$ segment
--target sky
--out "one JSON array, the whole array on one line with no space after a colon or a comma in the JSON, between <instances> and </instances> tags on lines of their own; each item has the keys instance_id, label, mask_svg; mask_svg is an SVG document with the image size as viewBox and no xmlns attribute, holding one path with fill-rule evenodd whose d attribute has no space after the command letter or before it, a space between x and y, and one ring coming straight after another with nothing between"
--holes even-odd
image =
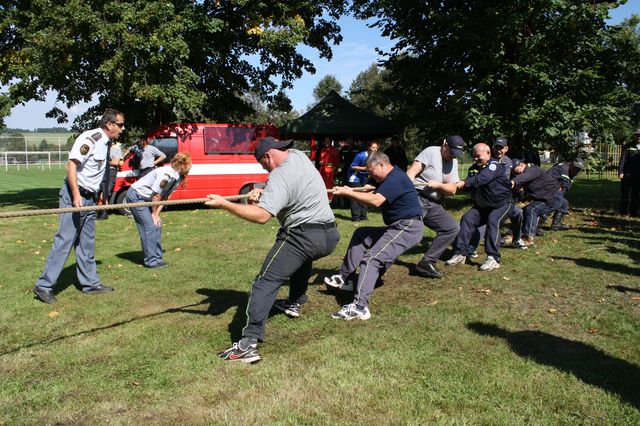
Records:
<instances>
[{"instance_id":1,"label":"sky","mask_svg":"<svg viewBox=\"0 0 640 426\"><path fill-rule=\"evenodd\" d=\"M302 113L306 112L313 102L313 90L322 78L330 74L336 77L346 91L359 73L365 70L378 59L375 47L387 50L393 45L392 41L381 36L378 29L368 28L365 22L346 16L338 21L342 29L343 41L338 45L332 47L333 57L331 61L319 58L316 51L305 46L300 47L299 51L313 62L316 68L316 73L312 75L307 73L294 83L293 89L287 91L294 109ZM50 93L45 102L31 101L13 108L10 115L5 119L6 127L33 130L37 128L56 127L70 127L73 119L85 111L89 105L81 104L73 107L69 110L62 105L56 105L69 113L69 123L58 124L55 120L46 118L45 113L55 105L55 95ZM610 23L615 24L634 14L640 14L640 0L628 0L626 4L610 12Z\"/></svg>"}]
</instances>

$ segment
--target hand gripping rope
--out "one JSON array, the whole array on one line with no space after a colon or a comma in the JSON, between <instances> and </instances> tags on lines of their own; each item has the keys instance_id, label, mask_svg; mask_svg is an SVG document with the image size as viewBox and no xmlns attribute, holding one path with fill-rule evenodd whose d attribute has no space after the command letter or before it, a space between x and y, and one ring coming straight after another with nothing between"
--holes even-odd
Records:
<instances>
[{"instance_id":1,"label":"hand gripping rope","mask_svg":"<svg viewBox=\"0 0 640 426\"><path fill-rule=\"evenodd\" d=\"M147 207L159 205L175 205L198 204L202 204L209 200L208 198L195 198L197 199L175 200L170 200L132 203L103 205L46 209L17 211L4 212L0 212L0 219L7 218L34 216L54 214L71 213L94 211L113 210L136 207ZM224 196L223 198L229 201L237 201L244 200L249 198L249 193L240 195ZM353 191L363 192L371 190L367 188L352 188ZM328 189L327 193L333 193L333 189Z\"/></svg>"}]
</instances>

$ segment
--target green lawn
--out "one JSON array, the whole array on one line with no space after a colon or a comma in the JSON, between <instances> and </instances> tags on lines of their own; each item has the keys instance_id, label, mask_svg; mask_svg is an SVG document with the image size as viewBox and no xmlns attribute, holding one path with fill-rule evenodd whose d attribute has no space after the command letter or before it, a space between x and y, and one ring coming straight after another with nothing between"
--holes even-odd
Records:
<instances>
[{"instance_id":1,"label":"green lawn","mask_svg":"<svg viewBox=\"0 0 640 426\"><path fill-rule=\"evenodd\" d=\"M57 305L35 302L30 291L41 272L57 226L56 216L0 219L0 336L0 424L506 424L640 424L640 220L623 220L613 215L618 190L616 182L579 179L569 196L574 209L568 219L572 231L549 233L531 250L503 250L502 268L485 274L472 265L442 266L447 276L439 281L409 275L409 267L418 261L434 233L427 229L423 244L401 257L385 276L385 285L375 290L371 300L371 320L343 323L329 317L347 298L322 286L322 277L337 270L354 228L347 210L336 210L342 239L334 254L315 263L308 301L299 320L274 313L268 324L266 341L260 349L263 360L254 366L223 363L214 355L237 338L244 323L247 291L278 229L274 220L264 226L250 224L217 210L170 210L163 214L167 269L157 271L142 269L139 238L133 221L119 215L98 223L96 258L102 281L117 288L113 294L85 295L77 290L73 254L58 283ZM0 211L55 207L64 171L0 173ZM448 202L458 218L467 206L462 196ZM380 214L372 213L370 223L381 224Z\"/></svg>"}]
</instances>

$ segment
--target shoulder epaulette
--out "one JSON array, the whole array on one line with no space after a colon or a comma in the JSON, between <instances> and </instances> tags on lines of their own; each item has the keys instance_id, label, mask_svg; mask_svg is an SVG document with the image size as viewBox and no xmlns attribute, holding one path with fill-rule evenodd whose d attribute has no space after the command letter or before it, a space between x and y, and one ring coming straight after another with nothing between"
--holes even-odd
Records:
<instances>
[{"instance_id":1,"label":"shoulder epaulette","mask_svg":"<svg viewBox=\"0 0 640 426\"><path fill-rule=\"evenodd\" d=\"M102 133L100 132L96 132L90 136L90 139L94 142L96 142L100 140L102 136Z\"/></svg>"}]
</instances>

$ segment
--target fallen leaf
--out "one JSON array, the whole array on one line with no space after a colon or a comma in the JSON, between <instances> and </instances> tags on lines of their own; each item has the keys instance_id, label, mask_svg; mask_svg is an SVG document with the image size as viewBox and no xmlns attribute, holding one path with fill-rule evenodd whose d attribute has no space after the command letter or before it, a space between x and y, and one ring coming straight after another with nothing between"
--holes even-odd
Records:
<instances>
[{"instance_id":1,"label":"fallen leaf","mask_svg":"<svg viewBox=\"0 0 640 426\"><path fill-rule=\"evenodd\" d=\"M17 245L18 244L21 244L25 242L22 240L16 240Z\"/></svg>"},{"instance_id":2,"label":"fallen leaf","mask_svg":"<svg viewBox=\"0 0 640 426\"><path fill-rule=\"evenodd\" d=\"M38 255L41 253L39 251L35 251L34 254L34 255Z\"/></svg>"},{"instance_id":3,"label":"fallen leaf","mask_svg":"<svg viewBox=\"0 0 640 426\"><path fill-rule=\"evenodd\" d=\"M109 263L107 266L108 269L111 269L112 267L111 263L110 265Z\"/></svg>"},{"instance_id":4,"label":"fallen leaf","mask_svg":"<svg viewBox=\"0 0 640 426\"><path fill-rule=\"evenodd\" d=\"M48 313L48 317L53 318L57 317L59 316L59 312L55 311L52 311Z\"/></svg>"},{"instance_id":5,"label":"fallen leaf","mask_svg":"<svg viewBox=\"0 0 640 426\"><path fill-rule=\"evenodd\" d=\"M559 241L556 239L551 240L555 243L556 243Z\"/></svg>"},{"instance_id":6,"label":"fallen leaf","mask_svg":"<svg viewBox=\"0 0 640 426\"><path fill-rule=\"evenodd\" d=\"M597 333L599 330L596 328L589 328L587 331L592 334Z\"/></svg>"},{"instance_id":7,"label":"fallen leaf","mask_svg":"<svg viewBox=\"0 0 640 426\"><path fill-rule=\"evenodd\" d=\"M537 251L533 254L536 256L538 256L542 253L538 251Z\"/></svg>"},{"instance_id":8,"label":"fallen leaf","mask_svg":"<svg viewBox=\"0 0 640 426\"><path fill-rule=\"evenodd\" d=\"M46 243L47 242L46 238L45 240L42 240L42 243Z\"/></svg>"},{"instance_id":9,"label":"fallen leaf","mask_svg":"<svg viewBox=\"0 0 640 426\"><path fill-rule=\"evenodd\" d=\"M132 384L132 385L137 386L141 385L139 384L141 383L137 381L133 381Z\"/></svg>"},{"instance_id":10,"label":"fallen leaf","mask_svg":"<svg viewBox=\"0 0 640 426\"><path fill-rule=\"evenodd\" d=\"M176 247L174 251L179 252L181 251L181 248L178 247L177 249Z\"/></svg>"},{"instance_id":11,"label":"fallen leaf","mask_svg":"<svg viewBox=\"0 0 640 426\"><path fill-rule=\"evenodd\" d=\"M122 264L117 264L118 269L119 268L123 266Z\"/></svg>"},{"instance_id":12,"label":"fallen leaf","mask_svg":"<svg viewBox=\"0 0 640 426\"><path fill-rule=\"evenodd\" d=\"M112 278L115 280L119 280L120 277L117 275Z\"/></svg>"},{"instance_id":13,"label":"fallen leaf","mask_svg":"<svg viewBox=\"0 0 640 426\"><path fill-rule=\"evenodd\" d=\"M630 298L633 300L640 300L640 296L634 296Z\"/></svg>"},{"instance_id":14,"label":"fallen leaf","mask_svg":"<svg viewBox=\"0 0 640 426\"><path fill-rule=\"evenodd\" d=\"M557 297L555 298L559 297L559 294L558 293L553 293L553 297Z\"/></svg>"},{"instance_id":15,"label":"fallen leaf","mask_svg":"<svg viewBox=\"0 0 640 426\"><path fill-rule=\"evenodd\" d=\"M553 308L549 308L548 311L549 313L553 313L557 312L557 309Z\"/></svg>"},{"instance_id":16,"label":"fallen leaf","mask_svg":"<svg viewBox=\"0 0 640 426\"><path fill-rule=\"evenodd\" d=\"M556 259L550 258L549 257L549 261L554 262L555 260Z\"/></svg>"},{"instance_id":17,"label":"fallen leaf","mask_svg":"<svg viewBox=\"0 0 640 426\"><path fill-rule=\"evenodd\" d=\"M429 305L434 305L438 304L438 301L436 300L434 300L427 303Z\"/></svg>"},{"instance_id":18,"label":"fallen leaf","mask_svg":"<svg viewBox=\"0 0 640 426\"><path fill-rule=\"evenodd\" d=\"M512 279L509 277L503 276L502 278L504 279L502 280L509 281Z\"/></svg>"},{"instance_id":19,"label":"fallen leaf","mask_svg":"<svg viewBox=\"0 0 640 426\"><path fill-rule=\"evenodd\" d=\"M487 295L488 295L492 292L491 291L490 289L476 289L477 294L478 293L481 293Z\"/></svg>"}]
</instances>

